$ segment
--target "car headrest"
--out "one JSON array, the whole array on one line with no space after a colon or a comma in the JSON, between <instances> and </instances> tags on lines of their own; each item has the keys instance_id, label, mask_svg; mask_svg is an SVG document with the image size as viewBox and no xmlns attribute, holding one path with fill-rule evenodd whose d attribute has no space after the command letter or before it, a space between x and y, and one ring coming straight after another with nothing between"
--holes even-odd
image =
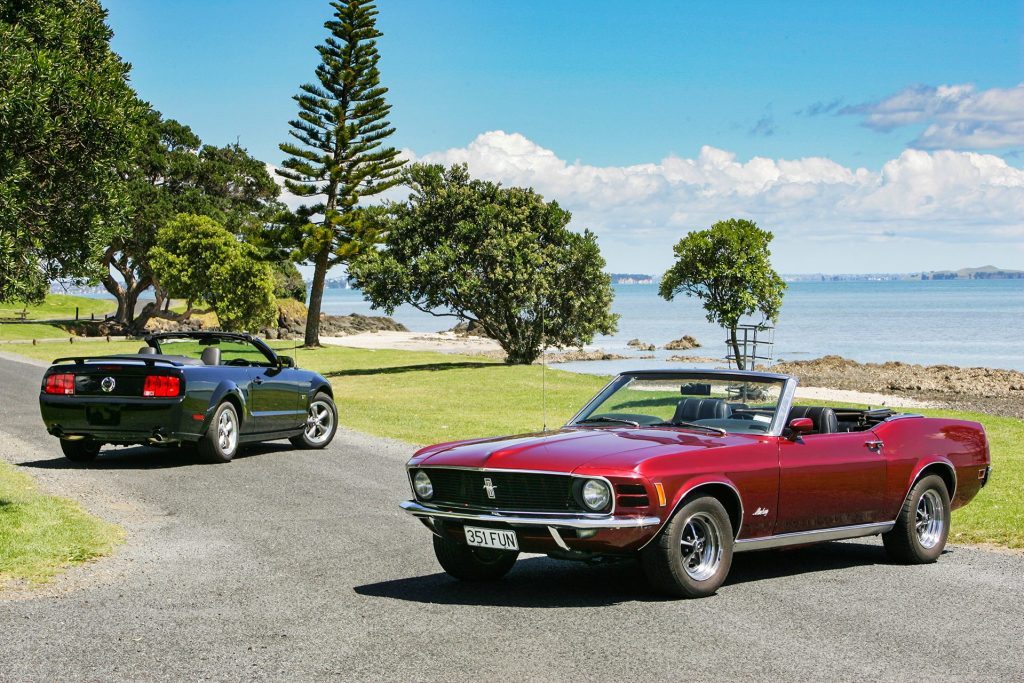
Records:
<instances>
[{"instance_id":1,"label":"car headrest","mask_svg":"<svg viewBox=\"0 0 1024 683\"><path fill-rule=\"evenodd\" d=\"M139 349L138 352L139 355L152 355L157 354L157 349L151 346L144 346Z\"/></svg>"},{"instance_id":2,"label":"car headrest","mask_svg":"<svg viewBox=\"0 0 1024 683\"><path fill-rule=\"evenodd\" d=\"M220 349L214 346L209 346L202 351L201 358L203 364L209 366L216 366L220 364L221 353Z\"/></svg>"},{"instance_id":3,"label":"car headrest","mask_svg":"<svg viewBox=\"0 0 1024 683\"><path fill-rule=\"evenodd\" d=\"M674 422L690 422L703 419L722 419L728 417L730 411L724 400L716 399L685 398L679 402L672 420Z\"/></svg>"},{"instance_id":4,"label":"car headrest","mask_svg":"<svg viewBox=\"0 0 1024 683\"><path fill-rule=\"evenodd\" d=\"M810 419L814 425L814 433L825 434L829 434L838 432L838 419L833 409L826 407L800 406L795 406L790 411L787 421L787 426L793 419L806 417Z\"/></svg>"}]
</instances>

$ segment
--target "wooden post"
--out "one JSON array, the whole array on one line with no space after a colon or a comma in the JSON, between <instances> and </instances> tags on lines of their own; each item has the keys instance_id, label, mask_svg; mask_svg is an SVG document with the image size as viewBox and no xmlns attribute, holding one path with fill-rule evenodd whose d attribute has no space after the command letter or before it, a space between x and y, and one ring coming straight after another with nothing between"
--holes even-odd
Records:
<instances>
[{"instance_id":1,"label":"wooden post","mask_svg":"<svg viewBox=\"0 0 1024 683\"><path fill-rule=\"evenodd\" d=\"M76 306L75 313L75 320L78 321L79 319L79 308L80 307Z\"/></svg>"}]
</instances>

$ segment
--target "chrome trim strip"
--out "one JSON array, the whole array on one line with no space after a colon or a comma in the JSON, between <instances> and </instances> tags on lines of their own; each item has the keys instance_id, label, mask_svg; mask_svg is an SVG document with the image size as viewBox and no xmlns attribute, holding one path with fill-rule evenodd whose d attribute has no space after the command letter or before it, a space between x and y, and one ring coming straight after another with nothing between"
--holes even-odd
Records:
<instances>
[{"instance_id":1,"label":"chrome trim strip","mask_svg":"<svg viewBox=\"0 0 1024 683\"><path fill-rule=\"evenodd\" d=\"M955 495L955 493L958 488L958 478L956 468L950 463L944 460L935 460L930 462L920 469L908 488L901 505L905 503L915 485L917 484L926 470L936 465L947 467L952 474L954 483L952 492L948 492L951 503Z\"/></svg>"},{"instance_id":2,"label":"chrome trim strip","mask_svg":"<svg viewBox=\"0 0 1024 683\"><path fill-rule=\"evenodd\" d=\"M505 513L495 512L488 514L482 514L454 511L446 511L424 505L410 499L399 504L402 509L415 516L470 521L501 523L512 525L559 527L582 529L605 529L642 528L659 525L660 521L658 517L622 517L606 516L598 518L579 516L555 517L543 514L534 516L527 513Z\"/></svg>"},{"instance_id":3,"label":"chrome trim strip","mask_svg":"<svg viewBox=\"0 0 1024 683\"><path fill-rule=\"evenodd\" d=\"M784 383L782 391L778 401L771 425L766 435L778 437L781 436L786 426L786 422L794 400L796 389L798 385L798 380L794 377L788 377Z\"/></svg>"},{"instance_id":4,"label":"chrome trim strip","mask_svg":"<svg viewBox=\"0 0 1024 683\"><path fill-rule=\"evenodd\" d=\"M571 552L571 549L567 545L556 528L549 526L547 528L550 534L558 546L563 550Z\"/></svg>"},{"instance_id":5,"label":"chrome trim strip","mask_svg":"<svg viewBox=\"0 0 1024 683\"><path fill-rule=\"evenodd\" d=\"M752 551L794 545L799 545L869 536L889 532L895 525L895 521L891 522L863 524L832 528L788 533L759 538L736 540L734 547L734 552Z\"/></svg>"}]
</instances>

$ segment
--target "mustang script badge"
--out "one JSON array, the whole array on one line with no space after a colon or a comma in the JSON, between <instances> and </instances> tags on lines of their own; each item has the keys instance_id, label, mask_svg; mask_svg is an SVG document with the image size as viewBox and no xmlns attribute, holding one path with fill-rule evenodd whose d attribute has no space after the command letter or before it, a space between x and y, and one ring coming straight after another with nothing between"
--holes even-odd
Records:
<instances>
[{"instance_id":1,"label":"mustang script badge","mask_svg":"<svg viewBox=\"0 0 1024 683\"><path fill-rule=\"evenodd\" d=\"M109 393L113 391L116 385L116 380L112 377L105 377L100 384L102 391Z\"/></svg>"},{"instance_id":2,"label":"mustang script badge","mask_svg":"<svg viewBox=\"0 0 1024 683\"><path fill-rule=\"evenodd\" d=\"M488 477L484 477L484 485L483 487L485 490L489 499L495 499L495 491L497 486L493 485L492 480Z\"/></svg>"}]
</instances>

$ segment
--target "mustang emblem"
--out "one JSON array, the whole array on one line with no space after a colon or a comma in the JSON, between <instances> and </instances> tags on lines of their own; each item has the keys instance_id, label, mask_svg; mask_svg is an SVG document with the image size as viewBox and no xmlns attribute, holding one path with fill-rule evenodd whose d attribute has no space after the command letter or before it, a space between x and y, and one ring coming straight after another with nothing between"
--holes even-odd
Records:
<instances>
[{"instance_id":1,"label":"mustang emblem","mask_svg":"<svg viewBox=\"0 0 1024 683\"><path fill-rule=\"evenodd\" d=\"M495 492L497 486L493 485L492 481L489 477L485 477L483 487L485 490L489 499L496 499Z\"/></svg>"},{"instance_id":2,"label":"mustang emblem","mask_svg":"<svg viewBox=\"0 0 1024 683\"><path fill-rule=\"evenodd\" d=\"M768 510L768 509L763 507L759 507L753 514L753 516L767 516L769 511Z\"/></svg>"},{"instance_id":3,"label":"mustang emblem","mask_svg":"<svg viewBox=\"0 0 1024 683\"><path fill-rule=\"evenodd\" d=\"M109 393L113 391L116 385L116 380L112 377L106 377L101 380L100 386L103 392Z\"/></svg>"}]
</instances>

